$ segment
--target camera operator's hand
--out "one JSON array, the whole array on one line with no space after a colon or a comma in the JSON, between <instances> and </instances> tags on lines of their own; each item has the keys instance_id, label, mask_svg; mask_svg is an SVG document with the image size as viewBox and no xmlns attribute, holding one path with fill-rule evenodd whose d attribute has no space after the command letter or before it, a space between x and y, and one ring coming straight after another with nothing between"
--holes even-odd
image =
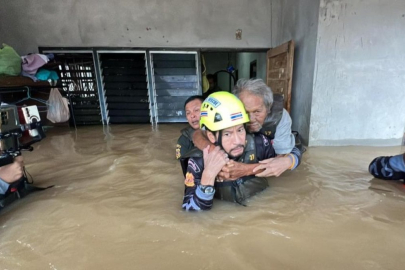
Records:
<instances>
[{"instance_id":1,"label":"camera operator's hand","mask_svg":"<svg viewBox=\"0 0 405 270\"><path fill-rule=\"evenodd\" d=\"M4 181L8 183L12 183L20 179L23 175L23 167L24 165L22 156L19 156L15 158L13 163L11 164L0 167L0 178Z\"/></svg>"}]
</instances>

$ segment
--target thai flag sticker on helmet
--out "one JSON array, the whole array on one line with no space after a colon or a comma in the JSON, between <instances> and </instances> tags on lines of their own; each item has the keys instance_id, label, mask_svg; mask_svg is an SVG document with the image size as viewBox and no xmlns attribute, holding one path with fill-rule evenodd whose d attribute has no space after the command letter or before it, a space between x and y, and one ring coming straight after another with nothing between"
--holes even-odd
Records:
<instances>
[{"instance_id":1,"label":"thai flag sticker on helmet","mask_svg":"<svg viewBox=\"0 0 405 270\"><path fill-rule=\"evenodd\" d=\"M208 115L207 111L201 111L200 116L203 117L207 117Z\"/></svg>"},{"instance_id":2,"label":"thai flag sticker on helmet","mask_svg":"<svg viewBox=\"0 0 405 270\"><path fill-rule=\"evenodd\" d=\"M240 112L236 113L231 114L231 120L233 121L238 120L243 118L242 113Z\"/></svg>"}]
</instances>

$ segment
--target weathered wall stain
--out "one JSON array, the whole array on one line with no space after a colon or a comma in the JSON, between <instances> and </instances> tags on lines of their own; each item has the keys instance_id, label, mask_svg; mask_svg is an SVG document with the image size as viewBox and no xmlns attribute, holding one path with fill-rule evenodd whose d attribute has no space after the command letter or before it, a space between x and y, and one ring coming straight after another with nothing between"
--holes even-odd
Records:
<instances>
[{"instance_id":1,"label":"weathered wall stain","mask_svg":"<svg viewBox=\"0 0 405 270\"><path fill-rule=\"evenodd\" d=\"M310 144L314 145L369 144L381 142L381 144L397 144L402 136L405 120L405 96L404 92L405 78L405 51L403 47L405 40L403 33L403 23L402 16L405 10L405 1L385 0L371 0L366 2L359 0L347 0L333 1L321 0L319 15L318 39L311 119Z\"/></svg>"}]
</instances>

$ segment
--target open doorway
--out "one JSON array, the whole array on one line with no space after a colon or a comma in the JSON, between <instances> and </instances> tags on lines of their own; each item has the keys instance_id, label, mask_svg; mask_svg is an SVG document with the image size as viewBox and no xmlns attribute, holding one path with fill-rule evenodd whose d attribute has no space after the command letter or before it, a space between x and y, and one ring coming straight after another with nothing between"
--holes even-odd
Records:
<instances>
[{"instance_id":1,"label":"open doorway","mask_svg":"<svg viewBox=\"0 0 405 270\"><path fill-rule=\"evenodd\" d=\"M206 75L210 86L208 93L219 91L232 91L232 89L237 80L242 78L246 79L255 78L259 78L266 81L266 72L267 56L266 51L256 52L232 52L222 51L218 52L212 51L206 51L201 53L203 66L205 61ZM254 68L254 72L251 71L253 62L255 63Z\"/></svg>"},{"instance_id":2,"label":"open doorway","mask_svg":"<svg viewBox=\"0 0 405 270\"><path fill-rule=\"evenodd\" d=\"M292 79L294 56L294 41L287 42L269 50L242 51L219 51L201 50L202 76L203 95L207 96L213 92L221 90L226 91L231 91L238 79L250 79L254 78L261 79L272 89L273 93L281 95L284 101L284 107L289 113L291 109L291 97ZM208 77L214 76L213 81L211 84L211 89L204 89L204 75ZM207 72L204 73L204 67Z\"/></svg>"}]
</instances>

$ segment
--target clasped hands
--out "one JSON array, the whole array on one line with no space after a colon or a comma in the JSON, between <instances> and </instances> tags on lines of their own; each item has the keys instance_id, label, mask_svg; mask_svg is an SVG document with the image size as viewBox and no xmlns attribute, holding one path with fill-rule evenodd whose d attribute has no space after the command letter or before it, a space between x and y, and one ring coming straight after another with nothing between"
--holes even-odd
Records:
<instances>
[{"instance_id":1,"label":"clasped hands","mask_svg":"<svg viewBox=\"0 0 405 270\"><path fill-rule=\"evenodd\" d=\"M283 156L278 156L280 157L271 158L261 161L255 164L249 164L237 162L233 160L229 160L222 168L217 177L218 181L235 180L244 176L253 175L257 177L268 177L273 176L278 177L291 166L292 162L290 158Z\"/></svg>"},{"instance_id":2,"label":"clasped hands","mask_svg":"<svg viewBox=\"0 0 405 270\"><path fill-rule=\"evenodd\" d=\"M239 162L229 159L227 154L217 146L213 150L210 151L208 145L203 151L205 171L204 172L210 175L210 178L215 177L217 181L235 180L242 177L250 175L254 175L257 177L268 177L273 176L278 177L292 165L292 160L287 156L279 156L260 161L254 164L248 164Z\"/></svg>"}]
</instances>

